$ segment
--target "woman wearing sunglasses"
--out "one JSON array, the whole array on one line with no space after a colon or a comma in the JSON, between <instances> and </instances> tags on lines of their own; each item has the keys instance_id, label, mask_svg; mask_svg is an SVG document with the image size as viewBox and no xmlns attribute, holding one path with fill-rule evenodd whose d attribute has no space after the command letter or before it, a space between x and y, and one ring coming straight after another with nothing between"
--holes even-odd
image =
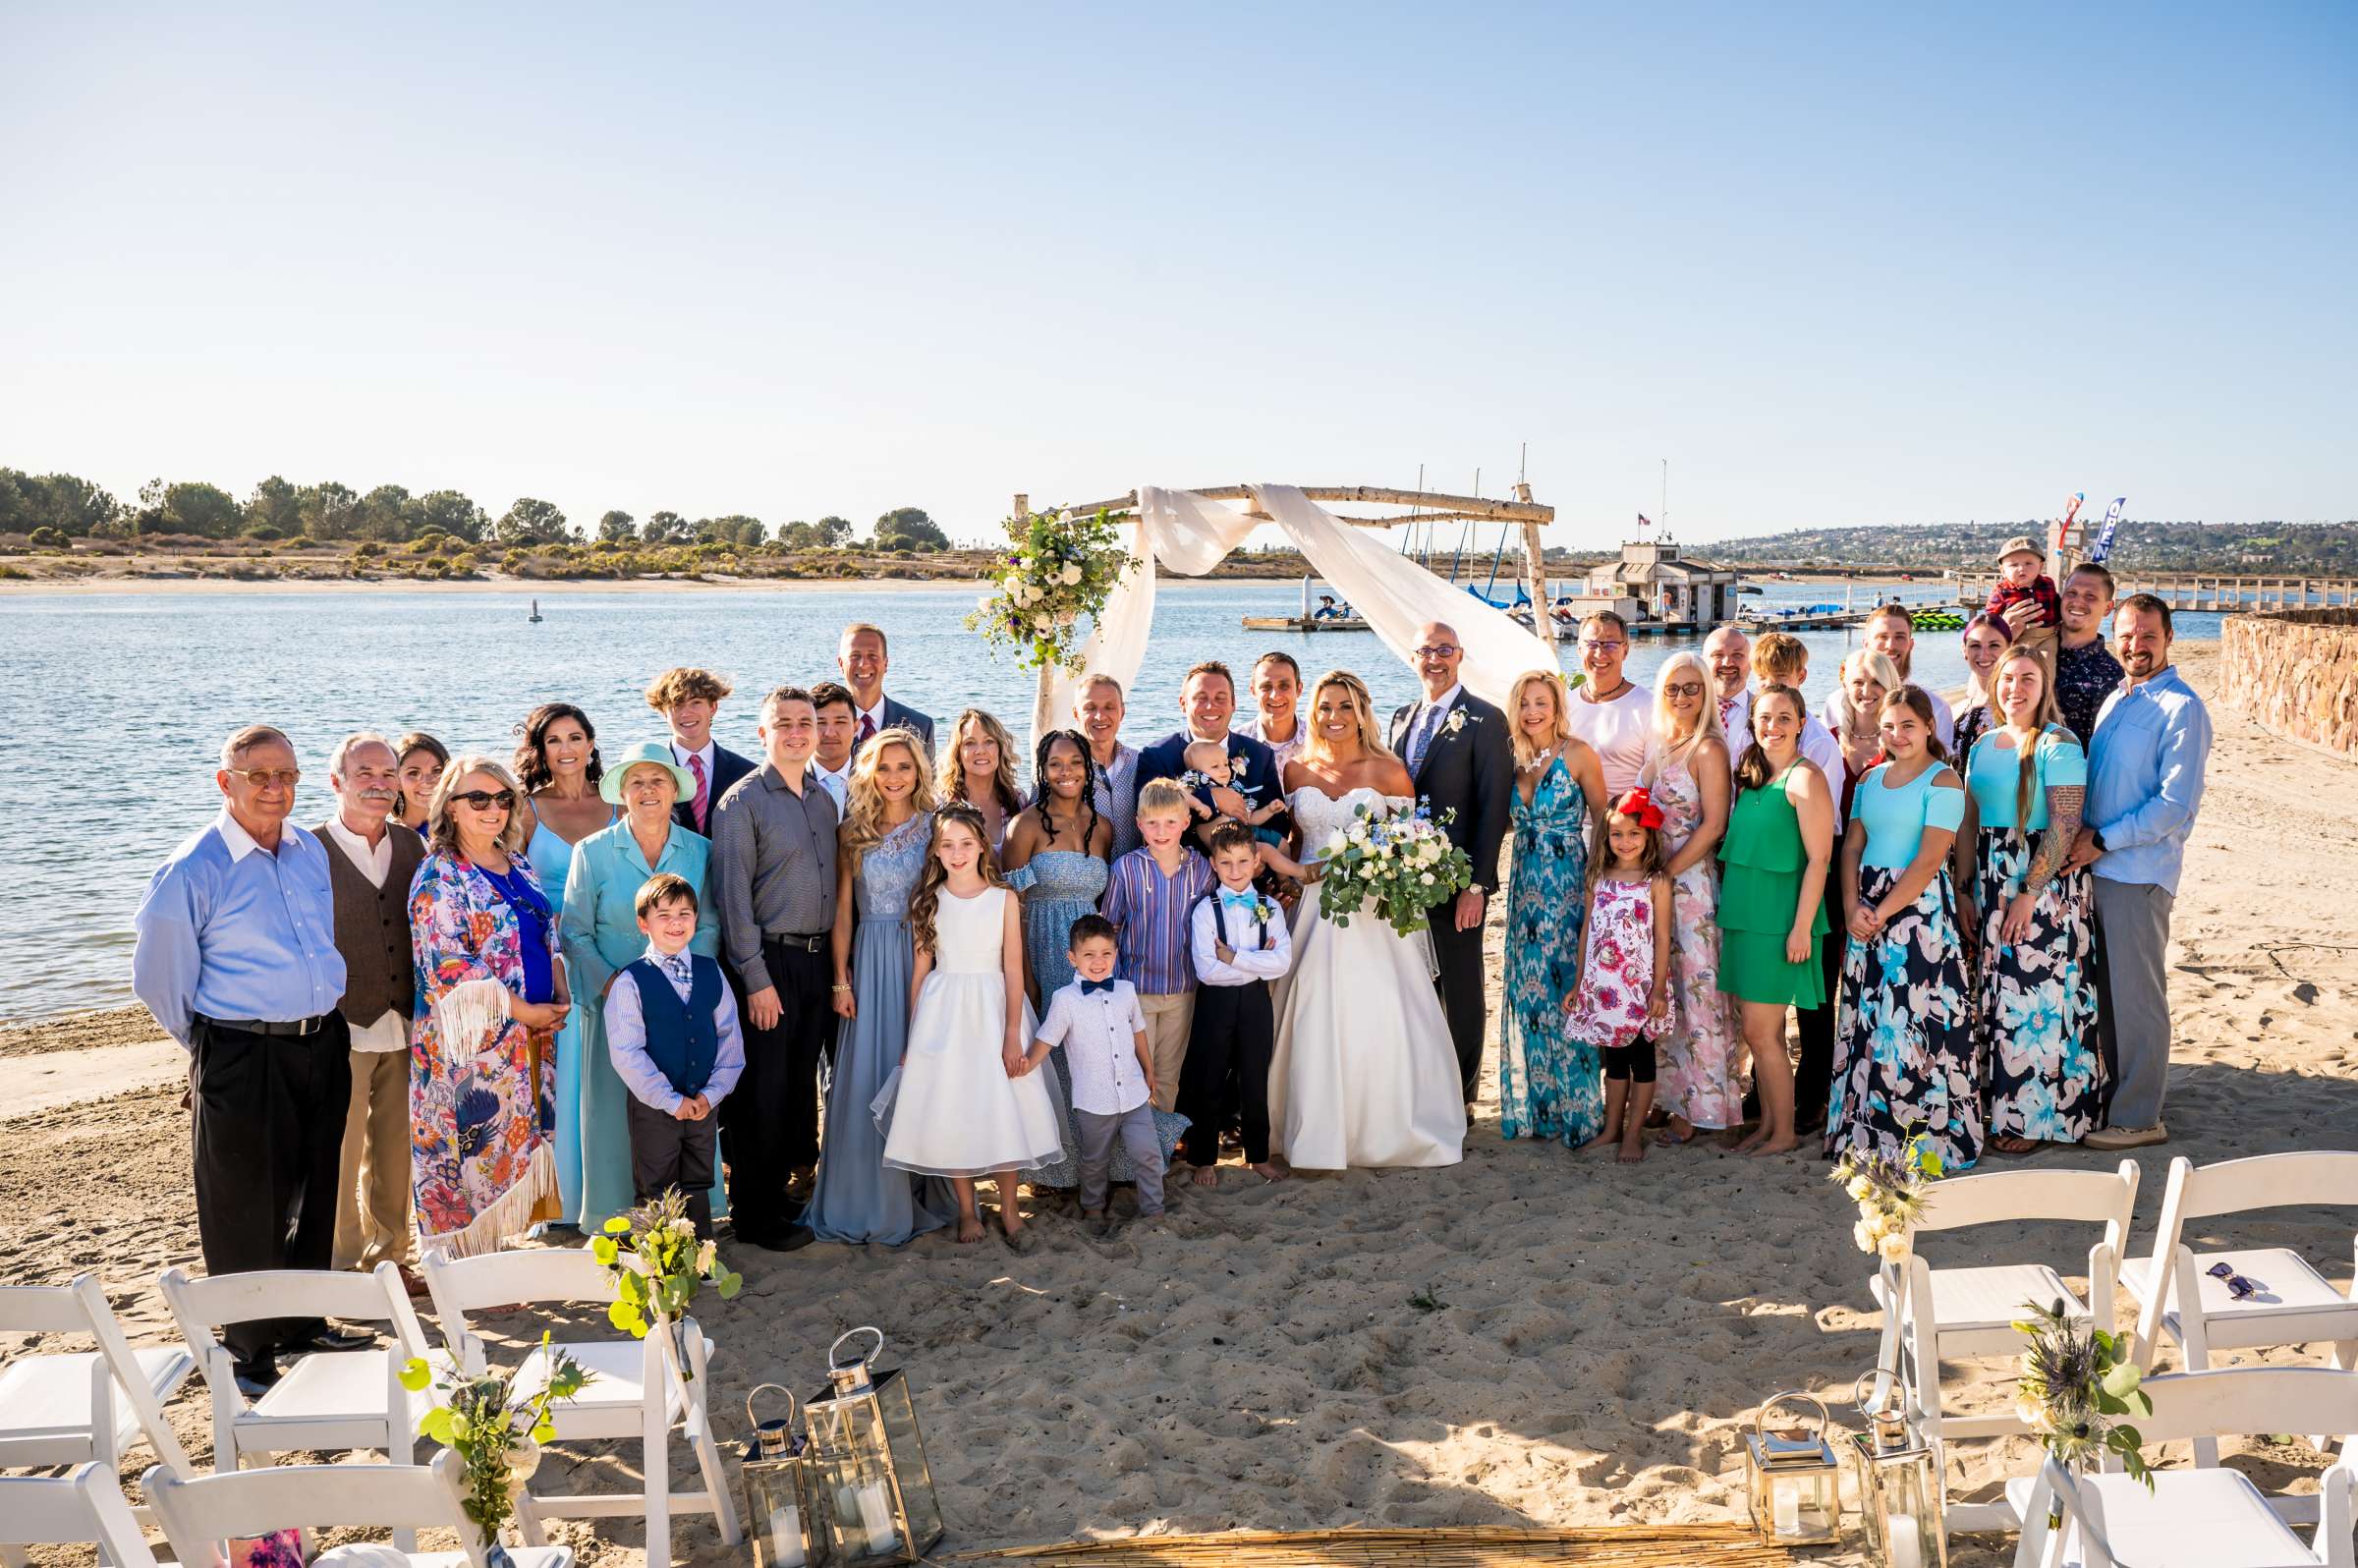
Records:
<instances>
[{"instance_id":1,"label":"woman wearing sunglasses","mask_svg":"<svg viewBox=\"0 0 2358 1568\"><path fill-rule=\"evenodd\" d=\"M413 1163L421 1251L439 1246L456 1257L490 1251L541 1220L559 1217L554 1149L555 1038L572 1005L552 909L527 857L518 782L502 764L478 755L461 756L443 773L427 804L428 856L413 884L410 907L414 953L425 1003L414 1027L412 1085Z\"/></svg>"}]
</instances>

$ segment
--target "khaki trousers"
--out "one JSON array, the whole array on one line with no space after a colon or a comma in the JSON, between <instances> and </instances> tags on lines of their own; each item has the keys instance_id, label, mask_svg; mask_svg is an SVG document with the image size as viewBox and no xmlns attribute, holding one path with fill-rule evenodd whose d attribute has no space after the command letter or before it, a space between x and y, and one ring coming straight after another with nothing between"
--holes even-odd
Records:
<instances>
[{"instance_id":1,"label":"khaki trousers","mask_svg":"<svg viewBox=\"0 0 2358 1568\"><path fill-rule=\"evenodd\" d=\"M1155 1079L1151 1103L1157 1110L1170 1111L1176 1109L1182 1067L1185 1062L1195 1004L1195 992L1152 995L1141 994L1138 999L1146 1021L1149 1053Z\"/></svg>"},{"instance_id":2,"label":"khaki trousers","mask_svg":"<svg viewBox=\"0 0 2358 1568\"><path fill-rule=\"evenodd\" d=\"M354 1049L350 1053L351 1086L342 1145L331 1265L338 1269L369 1269L382 1260L405 1261L409 1253L412 1200L410 1087L411 1053L407 1050L373 1051Z\"/></svg>"}]
</instances>

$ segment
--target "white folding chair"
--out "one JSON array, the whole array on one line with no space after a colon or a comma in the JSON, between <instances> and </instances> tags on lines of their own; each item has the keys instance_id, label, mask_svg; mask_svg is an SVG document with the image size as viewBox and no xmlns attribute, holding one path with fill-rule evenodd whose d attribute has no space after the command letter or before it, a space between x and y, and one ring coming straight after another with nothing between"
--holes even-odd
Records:
<instances>
[{"instance_id":1,"label":"white folding chair","mask_svg":"<svg viewBox=\"0 0 2358 1568\"><path fill-rule=\"evenodd\" d=\"M180 1347L130 1347L96 1275L84 1274L67 1286L17 1286L0 1288L0 1333L67 1334L94 1339L96 1351L23 1353L0 1367L0 1467L23 1468L76 1465L94 1460L116 1469L133 1443L143 1436L159 1459L179 1474L192 1473L191 1460L163 1418L162 1410L195 1369L192 1354Z\"/></svg>"},{"instance_id":2,"label":"white folding chair","mask_svg":"<svg viewBox=\"0 0 2358 1568\"><path fill-rule=\"evenodd\" d=\"M414 1464L418 1424L431 1404L427 1393L405 1390L398 1379L407 1354L398 1346L423 1338L395 1264L383 1262L372 1273L298 1270L259 1271L193 1279L177 1267L162 1275L160 1288L211 1392L215 1471L239 1470L247 1456L298 1451L381 1450L393 1464ZM261 1397L250 1401L236 1386L233 1356L214 1332L221 1324L305 1316L390 1324L396 1346L302 1355Z\"/></svg>"},{"instance_id":3,"label":"white folding chair","mask_svg":"<svg viewBox=\"0 0 2358 1568\"><path fill-rule=\"evenodd\" d=\"M591 1375L581 1394L550 1409L556 1442L641 1438L645 1490L633 1494L531 1495L520 1501L520 1522L527 1541L539 1540L537 1516L623 1517L644 1510L648 1562L669 1561L672 1512L711 1512L724 1543L735 1545L742 1540L737 1513L712 1431L705 1400L711 1345L692 1316L680 1322L678 1341L653 1331L643 1340L624 1338L555 1341L549 1351L567 1353ZM584 1248L504 1251L452 1260L437 1249L427 1253L421 1264L443 1334L463 1370L475 1373L488 1369L487 1347L469 1325L468 1314L490 1309L542 1304L610 1304L618 1297L614 1277ZM703 1490L671 1490L669 1437L674 1426L682 1428L702 1473ZM550 1356L534 1345L520 1368L513 1390L520 1399L546 1385Z\"/></svg>"},{"instance_id":4,"label":"white folding chair","mask_svg":"<svg viewBox=\"0 0 2358 1568\"><path fill-rule=\"evenodd\" d=\"M0 1564L21 1568L28 1559L23 1547L90 1544L98 1546L100 1561L116 1568L156 1568L156 1560L122 1493L112 1464L94 1461L82 1463L65 1477L0 1477ZM163 1466L157 1466L154 1474L170 1474Z\"/></svg>"},{"instance_id":5,"label":"white folding chair","mask_svg":"<svg viewBox=\"0 0 2358 1568\"><path fill-rule=\"evenodd\" d=\"M486 1568L488 1553L481 1533L463 1513L457 1456L445 1450L427 1466L372 1465L289 1466L180 1479L155 1469L144 1483L176 1555L183 1566L211 1563L221 1541L253 1539L288 1529L303 1532L305 1560L315 1568L382 1568L396 1552L414 1568ZM517 1568L572 1568L576 1555L570 1546L503 1547ZM312 1536L319 1529L391 1531L397 1544L352 1543L317 1552ZM462 1544L459 1550L418 1552L400 1544L421 1530L450 1531Z\"/></svg>"},{"instance_id":6,"label":"white folding chair","mask_svg":"<svg viewBox=\"0 0 2358 1568\"><path fill-rule=\"evenodd\" d=\"M1898 1376L1920 1428L1945 1461L1945 1445L1950 1441L2007 1435L2027 1429L2011 1409L1977 1416L1946 1413L1939 1380L1941 1359L2019 1356L2024 1341L2012 1324L2023 1318L2026 1304L2062 1305L2067 1316L2109 1331L2113 1321L2114 1276L2135 1202L2140 1168L2124 1159L2113 1172L2032 1169L1964 1176L1933 1183L1910 1240L1919 1244L1925 1234L2030 1221L2080 1221L2103 1226L2088 1255L2089 1301L2083 1302L2049 1263L2033 1262L1936 1267L1916 1249L1901 1264L1882 1263L1869 1288L1885 1315L1879 1364ZM1951 1503L1945 1512L1950 1530L2011 1527L2011 1517L2000 1503Z\"/></svg>"},{"instance_id":7,"label":"white folding chair","mask_svg":"<svg viewBox=\"0 0 2358 1568\"><path fill-rule=\"evenodd\" d=\"M2238 1471L2212 1466L2155 1471L2152 1489L2116 1470L2075 1478L2050 1457L2035 1475L2007 1483L2006 1495L2022 1526L2015 1568L2152 1568L2182 1563L2190 1568L2353 1568L2353 1492L2358 1489L2358 1472L2346 1441L2340 1460L2326 1472L2318 1495L2304 1499L2319 1524L2313 1540L2304 1544L2289 1527L2281 1499L2271 1499ZM2324 1368L2239 1367L2156 1376L2142 1385L2154 1404L2152 1414L2130 1419L2147 1445L2191 1438L2215 1448L2217 1437L2311 1429L2358 1432L2358 1375ZM2065 1527L2050 1532L2048 1514L2059 1507Z\"/></svg>"}]
</instances>

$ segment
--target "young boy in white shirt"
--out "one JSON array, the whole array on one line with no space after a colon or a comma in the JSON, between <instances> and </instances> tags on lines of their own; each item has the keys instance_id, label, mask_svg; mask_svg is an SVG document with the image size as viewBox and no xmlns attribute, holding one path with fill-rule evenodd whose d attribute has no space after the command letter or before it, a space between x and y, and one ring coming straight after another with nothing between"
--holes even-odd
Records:
<instances>
[{"instance_id":1,"label":"young boy in white shirt","mask_svg":"<svg viewBox=\"0 0 2358 1568\"><path fill-rule=\"evenodd\" d=\"M1231 820L1213 830L1208 847L1217 885L1190 911L1190 941L1198 990L1177 1108L1192 1121L1181 1148L1197 1186L1215 1186L1220 1132L1233 1074L1246 1161L1265 1182L1283 1179L1290 1170L1271 1155L1267 1086L1274 1041L1273 1006L1268 983L1290 970L1290 932L1281 909L1253 886L1261 859L1252 831Z\"/></svg>"},{"instance_id":2,"label":"young boy in white shirt","mask_svg":"<svg viewBox=\"0 0 2358 1568\"><path fill-rule=\"evenodd\" d=\"M1139 1218L1151 1221L1163 1213L1163 1160L1152 1117L1153 1070L1144 1012L1132 982L1113 978L1117 956L1116 927L1101 915L1088 914L1073 922L1068 951L1077 978L1053 994L1036 1036L1043 1050L1062 1043L1070 1075L1079 1151L1081 1208L1095 1235L1110 1235L1114 1225L1107 1213L1111 1153L1118 1136L1135 1167Z\"/></svg>"}]
</instances>

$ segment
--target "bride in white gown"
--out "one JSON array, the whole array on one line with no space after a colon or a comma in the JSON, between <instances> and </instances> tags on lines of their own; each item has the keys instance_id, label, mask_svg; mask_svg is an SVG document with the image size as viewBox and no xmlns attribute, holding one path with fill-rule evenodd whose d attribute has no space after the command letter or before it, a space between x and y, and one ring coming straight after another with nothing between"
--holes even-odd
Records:
<instances>
[{"instance_id":1,"label":"bride in white gown","mask_svg":"<svg viewBox=\"0 0 2358 1568\"><path fill-rule=\"evenodd\" d=\"M1452 1039L1433 985L1424 934L1404 938L1371 909L1340 927L1323 916L1315 881L1305 890L1293 924L1295 957L1282 1004L1269 1082L1270 1121L1288 1164L1311 1170L1449 1165L1461 1160L1466 1119ZM1413 788L1404 765L1383 746L1365 684L1346 672L1329 672L1312 690L1311 733L1299 756L1285 766L1284 781L1307 860L1365 804L1381 812L1413 810Z\"/></svg>"}]
</instances>

